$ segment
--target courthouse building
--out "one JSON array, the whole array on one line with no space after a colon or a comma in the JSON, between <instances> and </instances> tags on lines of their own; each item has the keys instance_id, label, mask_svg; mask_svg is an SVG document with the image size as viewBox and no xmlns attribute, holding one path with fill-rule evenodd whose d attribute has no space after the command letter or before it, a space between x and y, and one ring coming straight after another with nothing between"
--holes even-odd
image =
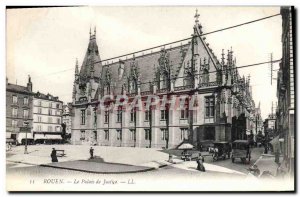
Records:
<instances>
[{"instance_id":1,"label":"courthouse building","mask_svg":"<svg viewBox=\"0 0 300 197\"><path fill-rule=\"evenodd\" d=\"M255 126L255 104L252 98L250 82L250 77L245 78L239 75L232 49L222 52L220 61L216 56L205 40L199 20L199 16L196 12L192 38L189 42L178 46L166 46L156 51L147 51L135 54L129 57L102 62L100 56L101 52L98 47L96 40L96 30L90 37L86 53L80 68L76 60L75 79L73 87L72 118L72 144L89 144L111 146L174 148L186 140L198 147L203 143L217 141L229 141L248 138L246 132ZM101 99L106 95L113 97L105 102L106 106L117 105L117 95L123 95L128 97L128 103L132 102L138 96L144 107L148 97L153 95L173 101L183 94L195 98L193 105L198 110L190 110L188 99L180 110L173 110L167 104L165 109L154 107L138 110L134 109L129 110L123 106L115 106L117 110L110 110L101 108Z\"/></svg>"}]
</instances>

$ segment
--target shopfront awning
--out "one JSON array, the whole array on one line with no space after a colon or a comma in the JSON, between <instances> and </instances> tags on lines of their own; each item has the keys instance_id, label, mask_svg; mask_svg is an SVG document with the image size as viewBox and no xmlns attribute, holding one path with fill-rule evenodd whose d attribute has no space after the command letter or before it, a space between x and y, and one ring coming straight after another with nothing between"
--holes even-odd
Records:
<instances>
[{"instance_id":1,"label":"shopfront awning","mask_svg":"<svg viewBox=\"0 0 300 197\"><path fill-rule=\"evenodd\" d=\"M54 140L62 140L62 139L61 135L55 135L47 134L46 137L47 139Z\"/></svg>"},{"instance_id":2,"label":"shopfront awning","mask_svg":"<svg viewBox=\"0 0 300 197\"><path fill-rule=\"evenodd\" d=\"M25 140L26 138L26 133L18 133L17 139L20 144L24 138ZM27 133L27 138L28 140L33 139L32 133Z\"/></svg>"},{"instance_id":3,"label":"shopfront awning","mask_svg":"<svg viewBox=\"0 0 300 197\"><path fill-rule=\"evenodd\" d=\"M47 139L46 136L47 135L41 134L35 134L34 136L34 140Z\"/></svg>"}]
</instances>

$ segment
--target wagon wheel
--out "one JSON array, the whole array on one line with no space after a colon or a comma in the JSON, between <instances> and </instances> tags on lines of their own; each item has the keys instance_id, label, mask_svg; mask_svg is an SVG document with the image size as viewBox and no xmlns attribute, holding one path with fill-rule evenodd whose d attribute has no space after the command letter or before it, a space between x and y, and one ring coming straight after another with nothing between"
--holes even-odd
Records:
<instances>
[{"instance_id":1,"label":"wagon wheel","mask_svg":"<svg viewBox=\"0 0 300 197\"><path fill-rule=\"evenodd\" d=\"M246 158L241 158L242 163L245 163L246 162Z\"/></svg>"},{"instance_id":2,"label":"wagon wheel","mask_svg":"<svg viewBox=\"0 0 300 197\"><path fill-rule=\"evenodd\" d=\"M213 157L213 161L217 161L218 158L214 153Z\"/></svg>"}]
</instances>

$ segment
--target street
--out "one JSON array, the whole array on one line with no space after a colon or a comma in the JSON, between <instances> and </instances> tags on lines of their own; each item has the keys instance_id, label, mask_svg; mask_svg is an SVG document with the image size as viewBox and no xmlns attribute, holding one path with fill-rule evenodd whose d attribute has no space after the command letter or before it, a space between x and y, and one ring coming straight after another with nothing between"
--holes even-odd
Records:
<instances>
[{"instance_id":1,"label":"street","mask_svg":"<svg viewBox=\"0 0 300 197\"><path fill-rule=\"evenodd\" d=\"M250 164L244 164L238 161L232 164L231 159L213 161L211 156L205 156L205 164L206 172L201 172L196 170L197 165L195 161L191 161L181 162L177 164L171 164L165 161L160 161L168 158L168 155L157 150L153 149L141 149L122 147L95 147L96 157L98 152L102 151L106 151L106 155L102 152L103 159L88 160L87 158L83 159L83 156L88 149L88 147L77 148L77 154L72 156L70 154L65 160L55 164L51 164L45 155L52 146L29 146L29 155L24 155L22 146L16 147L11 153L7 153L7 181L16 181L14 177L20 177L17 182L27 185L28 190L32 189L37 190L36 186L49 186L51 190L61 190L65 187L69 189L81 190L88 189L96 190L88 187L92 184L96 184L97 180L101 182L101 185L106 187L101 189L109 190L115 187L114 185L119 185L118 189L125 185L133 185L155 180L155 184L166 184L166 179L168 184L184 180L188 181L193 180L195 187L203 181L207 183L213 181L214 185L220 181L226 180L231 181L245 180L247 174L247 170L260 156L263 151L260 147L252 149L252 158ZM149 170L139 172L113 173L100 173L96 172L97 168L107 172L115 170L126 170L128 166L132 169L149 168ZM92 171L94 169L95 173L89 172L85 172L78 170L62 169L58 167L66 166L70 168L79 169L87 168ZM65 148L68 154L73 151L75 146L65 145L59 145L59 148ZM83 184L85 187L74 188L74 181L80 181L76 184ZM138 152L139 157L128 159L128 155L133 155ZM154 169L151 168L155 163L162 164ZM113 152L117 152L119 157L111 157ZM36 161L43 161L43 159L49 164L42 164ZM16 185L10 186L17 190ZM171 185L169 189L175 189ZM148 158L143 156L148 154ZM55 165L51 167L45 165ZM131 164L127 164L130 160ZM163 188L168 190L168 187ZM35 160L33 158L40 158ZM184 190L184 187L180 189Z\"/></svg>"}]
</instances>

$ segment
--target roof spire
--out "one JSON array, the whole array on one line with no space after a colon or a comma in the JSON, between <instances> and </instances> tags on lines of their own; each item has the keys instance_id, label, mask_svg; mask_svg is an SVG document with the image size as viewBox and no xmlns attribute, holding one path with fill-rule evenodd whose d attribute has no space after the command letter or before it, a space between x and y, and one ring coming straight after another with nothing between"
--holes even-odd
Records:
<instances>
[{"instance_id":1,"label":"roof spire","mask_svg":"<svg viewBox=\"0 0 300 197\"><path fill-rule=\"evenodd\" d=\"M198 9L196 9L196 12L194 17L195 19L195 23L198 24L199 22L199 18L200 14L198 14Z\"/></svg>"},{"instance_id":2,"label":"roof spire","mask_svg":"<svg viewBox=\"0 0 300 197\"><path fill-rule=\"evenodd\" d=\"M195 29L199 29L199 34L201 35L203 33L202 30L202 26L199 22L200 13L199 15L198 10L197 8L196 11L194 18L195 18L195 22L194 31L195 31L197 30ZM194 33L197 34L195 32Z\"/></svg>"},{"instance_id":3,"label":"roof spire","mask_svg":"<svg viewBox=\"0 0 300 197\"><path fill-rule=\"evenodd\" d=\"M223 67L225 63L224 59L225 61L224 54L225 56L224 51L224 49L222 49L222 55L221 53L222 57L222 59L221 57L222 62Z\"/></svg>"},{"instance_id":4,"label":"roof spire","mask_svg":"<svg viewBox=\"0 0 300 197\"><path fill-rule=\"evenodd\" d=\"M248 85L250 85L250 73L248 76Z\"/></svg>"},{"instance_id":5,"label":"roof spire","mask_svg":"<svg viewBox=\"0 0 300 197\"><path fill-rule=\"evenodd\" d=\"M94 28L94 35L96 38L96 25Z\"/></svg>"}]
</instances>

